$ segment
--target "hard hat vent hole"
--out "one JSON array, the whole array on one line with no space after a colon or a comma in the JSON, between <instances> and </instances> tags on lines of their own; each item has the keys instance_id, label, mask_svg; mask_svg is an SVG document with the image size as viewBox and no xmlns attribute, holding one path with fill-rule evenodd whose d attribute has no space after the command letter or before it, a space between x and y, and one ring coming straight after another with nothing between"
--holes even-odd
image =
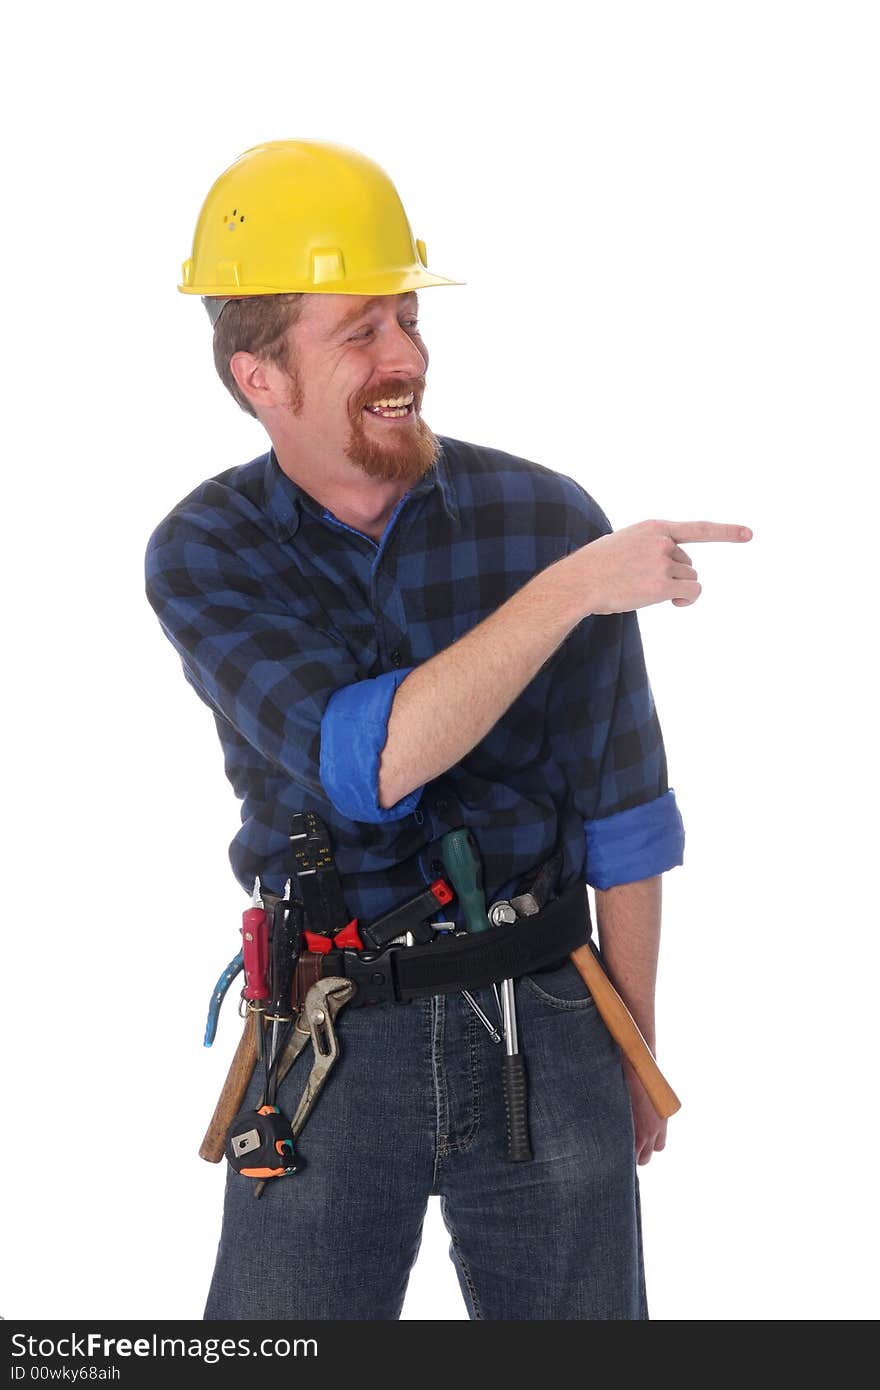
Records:
<instances>
[{"instance_id":1,"label":"hard hat vent hole","mask_svg":"<svg viewBox=\"0 0 880 1390\"><path fill-rule=\"evenodd\" d=\"M231 214L223 213L222 220L229 231L235 230L237 217L239 223L245 222L245 214L238 214L237 208L234 208Z\"/></svg>"}]
</instances>

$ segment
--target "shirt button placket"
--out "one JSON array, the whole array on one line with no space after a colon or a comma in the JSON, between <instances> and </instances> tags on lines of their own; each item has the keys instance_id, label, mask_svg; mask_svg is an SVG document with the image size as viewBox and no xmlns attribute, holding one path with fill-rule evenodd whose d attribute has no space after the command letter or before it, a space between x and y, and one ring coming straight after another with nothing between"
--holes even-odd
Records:
<instances>
[{"instance_id":1,"label":"shirt button placket","mask_svg":"<svg viewBox=\"0 0 880 1390\"><path fill-rule=\"evenodd\" d=\"M398 668L404 664L405 654L400 640L405 630L405 619L403 605L395 579L381 568L374 571L372 597L377 629L380 635L381 648L387 655L387 661L393 667Z\"/></svg>"}]
</instances>

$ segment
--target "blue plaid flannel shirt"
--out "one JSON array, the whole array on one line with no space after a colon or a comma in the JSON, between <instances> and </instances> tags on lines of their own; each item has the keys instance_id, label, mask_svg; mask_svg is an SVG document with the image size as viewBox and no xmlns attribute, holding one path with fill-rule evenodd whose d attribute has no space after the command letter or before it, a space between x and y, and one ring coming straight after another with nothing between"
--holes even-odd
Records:
<instances>
[{"instance_id":1,"label":"blue plaid flannel shirt","mask_svg":"<svg viewBox=\"0 0 880 1390\"><path fill-rule=\"evenodd\" d=\"M667 775L662 735L646 671L636 612L587 617L578 624L484 739L458 764L387 809L377 804L378 765L395 690L414 667L440 652L494 611L537 572L613 528L591 495L565 474L497 450L439 435L441 453L434 467L400 499L379 543L340 521L281 471L273 451L207 480L176 505L151 535L146 552L146 595L182 663L185 677L212 713L243 822L229 849L233 873L248 893L257 874L266 888L280 893L286 878L290 815L312 809L327 823L350 914L370 922L435 878L433 841L460 824L469 826L481 851L488 902L513 894L520 878L559 848L564 852L560 892L580 878L599 889L656 875L683 862L684 828Z\"/></svg>"}]
</instances>

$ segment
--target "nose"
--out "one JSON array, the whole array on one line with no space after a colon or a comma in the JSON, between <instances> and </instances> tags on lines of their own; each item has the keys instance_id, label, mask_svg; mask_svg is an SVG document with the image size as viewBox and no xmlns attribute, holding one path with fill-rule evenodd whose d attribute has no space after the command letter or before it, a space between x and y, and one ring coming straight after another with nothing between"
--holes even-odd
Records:
<instances>
[{"instance_id":1,"label":"nose","mask_svg":"<svg viewBox=\"0 0 880 1390\"><path fill-rule=\"evenodd\" d=\"M410 335L402 325L395 321L387 326L379 336L376 366L378 374L391 376L396 375L409 378L424 375L428 364L428 356L426 351L415 343Z\"/></svg>"}]
</instances>

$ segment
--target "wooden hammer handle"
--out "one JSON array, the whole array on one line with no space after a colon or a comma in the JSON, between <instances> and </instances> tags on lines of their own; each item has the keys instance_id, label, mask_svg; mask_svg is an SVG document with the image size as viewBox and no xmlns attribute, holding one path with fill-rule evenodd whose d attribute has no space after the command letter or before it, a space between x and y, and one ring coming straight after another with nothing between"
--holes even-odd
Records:
<instances>
[{"instance_id":1,"label":"wooden hammer handle","mask_svg":"<svg viewBox=\"0 0 880 1390\"><path fill-rule=\"evenodd\" d=\"M651 1051L625 1004L609 979L589 942L577 948L570 957L588 988L609 1031L634 1069L659 1117L668 1118L680 1109L681 1103L661 1072Z\"/></svg>"},{"instance_id":2,"label":"wooden hammer handle","mask_svg":"<svg viewBox=\"0 0 880 1390\"><path fill-rule=\"evenodd\" d=\"M249 1009L244 1029L213 1115L199 1150L200 1157L211 1163L220 1163L224 1157L226 1132L238 1112L252 1077L257 1058L257 1028L260 1024L260 1015L255 1011Z\"/></svg>"}]
</instances>

